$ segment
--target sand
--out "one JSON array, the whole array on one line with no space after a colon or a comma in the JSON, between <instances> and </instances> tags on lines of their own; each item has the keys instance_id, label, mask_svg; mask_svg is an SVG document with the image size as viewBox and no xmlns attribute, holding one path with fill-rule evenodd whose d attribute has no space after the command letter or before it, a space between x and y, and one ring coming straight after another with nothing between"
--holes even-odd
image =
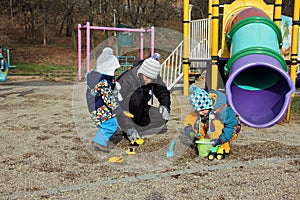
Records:
<instances>
[{"instance_id":1,"label":"sand","mask_svg":"<svg viewBox=\"0 0 300 200\"><path fill-rule=\"evenodd\" d=\"M89 117L84 97L85 87L84 82L51 82L43 81L33 78L9 77L8 81L0 84L0 173L0 199L300 199L300 119L292 118L289 123L281 122L268 129L259 129L243 126L240 135L232 144L232 152L223 160L214 160L209 162L207 158L198 156L192 143L184 144L180 139L180 129L182 129L182 118L189 110L187 98L182 95L182 90L172 91L172 107L171 116L166 133L145 138L145 143L137 149L137 154L133 156L127 156L128 141L124 140L120 130L112 139L116 147L109 153L95 152L91 145L91 141L96 131L95 127ZM171 158L166 157L170 142L174 137L176 141L174 149L175 156ZM123 156L124 161L120 163L109 163L108 159L115 156Z\"/></svg>"}]
</instances>

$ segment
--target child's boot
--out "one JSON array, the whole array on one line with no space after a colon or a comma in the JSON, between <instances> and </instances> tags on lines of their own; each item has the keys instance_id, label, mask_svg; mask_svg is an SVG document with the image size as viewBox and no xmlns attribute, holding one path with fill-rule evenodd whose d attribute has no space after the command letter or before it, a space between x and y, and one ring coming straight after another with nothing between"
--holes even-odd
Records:
<instances>
[{"instance_id":1,"label":"child's boot","mask_svg":"<svg viewBox=\"0 0 300 200\"><path fill-rule=\"evenodd\" d=\"M230 146L229 142L226 142L222 144L222 146L226 154L229 154L230 152Z\"/></svg>"}]
</instances>

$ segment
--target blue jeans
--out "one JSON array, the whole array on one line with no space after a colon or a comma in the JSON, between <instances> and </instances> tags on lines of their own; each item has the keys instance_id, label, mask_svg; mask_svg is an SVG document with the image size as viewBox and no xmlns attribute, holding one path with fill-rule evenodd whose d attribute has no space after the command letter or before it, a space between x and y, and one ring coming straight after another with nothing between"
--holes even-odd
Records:
<instances>
[{"instance_id":1,"label":"blue jeans","mask_svg":"<svg viewBox=\"0 0 300 200\"><path fill-rule=\"evenodd\" d=\"M107 146L107 143L109 140L117 130L118 128L118 124L116 118L114 117L100 124L97 133L96 131L96 135L93 140L93 141L101 145L106 146Z\"/></svg>"}]
</instances>

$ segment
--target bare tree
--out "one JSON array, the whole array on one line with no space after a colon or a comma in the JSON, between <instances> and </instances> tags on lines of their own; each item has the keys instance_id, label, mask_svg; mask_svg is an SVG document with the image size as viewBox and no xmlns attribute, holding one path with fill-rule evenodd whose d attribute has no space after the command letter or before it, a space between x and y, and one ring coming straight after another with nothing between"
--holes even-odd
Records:
<instances>
[{"instance_id":1,"label":"bare tree","mask_svg":"<svg viewBox=\"0 0 300 200\"><path fill-rule=\"evenodd\" d=\"M21 22L24 26L25 27L26 39L29 42L35 43L36 35L35 29L38 16L37 13L37 9L39 9L39 5L37 0L30 1L28 0L24 0L21 2L21 9L23 17L23 19Z\"/></svg>"},{"instance_id":2,"label":"bare tree","mask_svg":"<svg viewBox=\"0 0 300 200\"><path fill-rule=\"evenodd\" d=\"M44 0L42 1L41 1L43 13L43 45L47 45L48 41L48 24L49 18L51 15L51 13L49 9L51 9L51 1Z\"/></svg>"},{"instance_id":3,"label":"bare tree","mask_svg":"<svg viewBox=\"0 0 300 200\"><path fill-rule=\"evenodd\" d=\"M168 19L172 19L176 14L174 7L175 4L171 4L169 0L159 0L161 1L155 0L127 0L122 2L122 4L118 4L117 13L118 11L119 20L130 25L134 27L143 27L157 25L157 21Z\"/></svg>"}]
</instances>

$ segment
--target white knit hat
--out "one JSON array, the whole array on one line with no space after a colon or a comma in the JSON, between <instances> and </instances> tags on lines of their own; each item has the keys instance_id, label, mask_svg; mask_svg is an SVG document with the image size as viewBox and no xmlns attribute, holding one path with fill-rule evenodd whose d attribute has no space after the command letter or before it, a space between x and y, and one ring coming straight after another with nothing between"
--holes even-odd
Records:
<instances>
[{"instance_id":1,"label":"white knit hat","mask_svg":"<svg viewBox=\"0 0 300 200\"><path fill-rule=\"evenodd\" d=\"M161 65L160 65L159 61L155 60L154 58L150 57L151 58L146 59L142 64L139 70L138 69L138 74L142 74L149 78L153 79L157 79L157 77L160 72Z\"/></svg>"},{"instance_id":2,"label":"white knit hat","mask_svg":"<svg viewBox=\"0 0 300 200\"><path fill-rule=\"evenodd\" d=\"M113 49L109 48L111 47L107 47L103 49L101 54L97 59L97 68L96 70L102 74L111 75L109 76L114 76L114 73L116 69L120 67L120 65L118 59L113 54Z\"/></svg>"}]
</instances>

